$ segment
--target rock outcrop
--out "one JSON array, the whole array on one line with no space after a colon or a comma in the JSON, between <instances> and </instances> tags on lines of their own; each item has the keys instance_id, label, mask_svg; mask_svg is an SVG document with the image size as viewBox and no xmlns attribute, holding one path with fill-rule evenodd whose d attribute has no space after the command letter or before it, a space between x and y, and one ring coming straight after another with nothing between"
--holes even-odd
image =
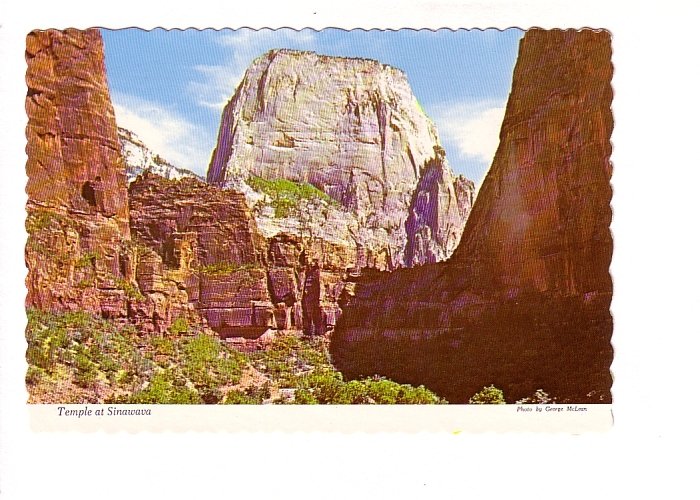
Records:
<instances>
[{"instance_id":1,"label":"rock outcrop","mask_svg":"<svg viewBox=\"0 0 700 500\"><path fill-rule=\"evenodd\" d=\"M345 247L334 245L321 239L306 239L283 233L267 239L261 234L242 194L234 190L215 187L193 178L171 181L150 173L139 176L130 186L129 194L132 237L144 253L153 254L163 265L156 274L166 279L184 282L188 300L207 321L208 325L224 337L257 338L267 330L304 329L310 334L321 334L334 325L339 313L337 301L343 288L345 263L353 259ZM159 285L138 282L141 288L153 288Z\"/></svg>"},{"instance_id":2,"label":"rock outcrop","mask_svg":"<svg viewBox=\"0 0 700 500\"><path fill-rule=\"evenodd\" d=\"M610 185L612 71L610 35L603 31L548 31L528 30L521 43L497 153L474 206L458 248L448 261L390 273L367 272L348 286L341 305L344 312L331 340L331 353L342 370L349 376L380 374L399 381L424 384L454 402L463 402L483 387L492 384L503 389L507 400L513 402L541 389L562 402L610 402L612 320L609 310L613 287L608 269L612 255Z\"/></svg>"},{"instance_id":3,"label":"rock outcrop","mask_svg":"<svg viewBox=\"0 0 700 500\"><path fill-rule=\"evenodd\" d=\"M27 241L25 256L28 269L26 306L55 311L81 310L119 320L130 319L140 324L143 331L164 331L176 315L184 315L194 322L193 312L177 283L162 283L157 271L161 265L157 258L141 258L130 237L125 169L121 156L113 110L107 85L101 34L95 29L84 31L69 29L64 31L51 30L31 32L26 38L27 84L26 110L28 115L27 136ZM152 283L151 288L139 289L139 281Z\"/></svg>"},{"instance_id":4,"label":"rock outcrop","mask_svg":"<svg viewBox=\"0 0 700 500\"><path fill-rule=\"evenodd\" d=\"M101 38L98 31L60 31L31 32L27 37L27 86L26 109L28 117L27 136L27 230L29 234L26 250L28 271L28 305L51 309L84 307L111 315L125 315L127 306L126 293L117 286L120 279L131 279L134 265L121 259L124 243L129 239L127 195L114 118L105 75Z\"/></svg>"},{"instance_id":5,"label":"rock outcrop","mask_svg":"<svg viewBox=\"0 0 700 500\"><path fill-rule=\"evenodd\" d=\"M223 185L256 176L266 179L282 179L311 184L328 195L345 209L345 219L338 217L345 241L350 241L359 253L387 256L371 262L383 270L443 260L451 254L459 241L474 193L473 183L453 174L446 160L434 125L421 109L404 74L399 70L372 60L323 56L310 52L272 50L253 62L223 113L217 144L208 171L207 182Z\"/></svg>"},{"instance_id":6,"label":"rock outcrop","mask_svg":"<svg viewBox=\"0 0 700 500\"><path fill-rule=\"evenodd\" d=\"M118 135L121 152L126 168L127 183L132 183L137 176L145 172L149 172L171 180L176 180L188 177L192 177L202 179L200 176L189 170L175 166L147 147L137 134L120 126L118 129Z\"/></svg>"},{"instance_id":7,"label":"rock outcrop","mask_svg":"<svg viewBox=\"0 0 700 500\"><path fill-rule=\"evenodd\" d=\"M53 209L58 209L82 216L94 216L112 222L120 235L128 238L127 198L113 111L107 85L101 36L97 30L68 30L64 31L33 31L26 38L27 84L26 110L29 120L26 130L28 159L27 166L28 180L26 188L30 203Z\"/></svg>"}]
</instances>

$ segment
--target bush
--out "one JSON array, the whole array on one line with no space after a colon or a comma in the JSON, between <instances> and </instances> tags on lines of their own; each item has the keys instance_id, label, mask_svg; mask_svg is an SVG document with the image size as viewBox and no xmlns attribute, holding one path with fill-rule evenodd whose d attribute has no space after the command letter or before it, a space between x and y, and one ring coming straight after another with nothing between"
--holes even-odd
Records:
<instances>
[{"instance_id":1,"label":"bush","mask_svg":"<svg viewBox=\"0 0 700 500\"><path fill-rule=\"evenodd\" d=\"M277 383L279 387L296 389L294 403L299 404L438 404L446 402L424 387L413 387L409 385L403 385L381 377L368 378L361 380L344 381L342 374L331 364L325 342L321 339L302 339L293 335L281 335L274 340L267 350L252 355L256 367Z\"/></svg>"},{"instance_id":2,"label":"bush","mask_svg":"<svg viewBox=\"0 0 700 500\"><path fill-rule=\"evenodd\" d=\"M118 288L124 291L128 298L134 301L142 301L146 299L142 294L139 288L130 282L122 278L117 278L115 281L117 288Z\"/></svg>"},{"instance_id":3,"label":"bush","mask_svg":"<svg viewBox=\"0 0 700 500\"><path fill-rule=\"evenodd\" d=\"M251 176L247 181L248 185L255 190L268 196L271 200L270 204L274 209L276 218L284 218L295 214L300 208L301 203L307 201L321 200L330 204L335 204L334 200L321 190L308 183L300 182L295 182L285 179L279 179L269 180L255 176Z\"/></svg>"},{"instance_id":4,"label":"bush","mask_svg":"<svg viewBox=\"0 0 700 500\"><path fill-rule=\"evenodd\" d=\"M238 271L246 271L256 269L261 269L259 264L253 263L238 264L224 261L220 261L212 264L203 265L199 267L199 271L210 276L227 276Z\"/></svg>"},{"instance_id":5,"label":"bush","mask_svg":"<svg viewBox=\"0 0 700 500\"><path fill-rule=\"evenodd\" d=\"M75 378L77 385L85 388L89 388L93 386L97 380L98 375L98 371L96 366L85 353L81 352L75 357L76 374Z\"/></svg>"},{"instance_id":6,"label":"bush","mask_svg":"<svg viewBox=\"0 0 700 500\"><path fill-rule=\"evenodd\" d=\"M76 261L76 267L80 268L84 268L93 266L95 261L102 258L101 254L97 251L89 251L84 254L82 254L80 258Z\"/></svg>"},{"instance_id":7,"label":"bush","mask_svg":"<svg viewBox=\"0 0 700 500\"><path fill-rule=\"evenodd\" d=\"M497 388L492 385L484 388L472 396L469 400L469 404L506 404L505 397L504 399L503 391Z\"/></svg>"},{"instance_id":8,"label":"bush","mask_svg":"<svg viewBox=\"0 0 700 500\"><path fill-rule=\"evenodd\" d=\"M65 350L71 345L71 337L68 332L68 328L84 327L86 319L85 315L77 313L67 313L63 315L54 315L30 309L27 314L28 320L26 335L28 346L26 353L26 359L29 364L45 370L49 374L53 373L56 363L61 362L66 355Z\"/></svg>"},{"instance_id":9,"label":"bush","mask_svg":"<svg viewBox=\"0 0 700 500\"><path fill-rule=\"evenodd\" d=\"M444 402L426 388L399 384L379 377L348 381L332 366L324 338L304 339L292 334L279 334L265 351L243 354L229 347L215 336L206 335L167 337L151 336L141 337L134 326L124 326L80 312L58 314L29 310L26 334L28 347L26 355L29 365L25 378L30 391L52 390L49 384L77 385L84 388L94 388L98 381L107 402L151 404L190 404L213 403L236 404L259 404L271 398L274 388L293 388L294 399L282 398L276 402L303 404L427 404ZM264 381L243 391L232 388L240 381L243 370L249 363L255 364ZM180 333L189 329L185 318L177 318L171 326L171 332Z\"/></svg>"},{"instance_id":10,"label":"bush","mask_svg":"<svg viewBox=\"0 0 700 500\"><path fill-rule=\"evenodd\" d=\"M153 335L150 339L150 344L154 350L154 352L158 355L166 356L170 357L175 356L176 350L175 343L170 339Z\"/></svg>"},{"instance_id":11,"label":"bush","mask_svg":"<svg viewBox=\"0 0 700 500\"><path fill-rule=\"evenodd\" d=\"M211 389L223 385L233 385L239 381L242 370L241 366L245 360L244 356L229 350L217 339L207 335L201 334L185 342L182 348L183 355L182 364L182 371L185 376L192 381L197 388L206 388Z\"/></svg>"},{"instance_id":12,"label":"bush","mask_svg":"<svg viewBox=\"0 0 700 500\"><path fill-rule=\"evenodd\" d=\"M44 370L35 366L29 365L25 377L25 383L30 385L34 385L40 382L44 375Z\"/></svg>"},{"instance_id":13,"label":"bush","mask_svg":"<svg viewBox=\"0 0 700 500\"><path fill-rule=\"evenodd\" d=\"M319 402L309 390L305 389L296 389L295 394L294 404L303 404L307 405L314 404L318 404Z\"/></svg>"},{"instance_id":14,"label":"bush","mask_svg":"<svg viewBox=\"0 0 700 500\"><path fill-rule=\"evenodd\" d=\"M249 395L244 392L237 390L231 390L226 396L224 400L224 404L259 404L259 401L255 398Z\"/></svg>"},{"instance_id":15,"label":"bush","mask_svg":"<svg viewBox=\"0 0 700 500\"><path fill-rule=\"evenodd\" d=\"M556 402L555 398L553 398L547 393L543 389L538 389L534 394L525 398L516 401L516 404L551 404Z\"/></svg>"},{"instance_id":16,"label":"bush","mask_svg":"<svg viewBox=\"0 0 700 500\"><path fill-rule=\"evenodd\" d=\"M179 387L173 383L172 379L166 372L162 372L155 375L147 387L126 398L125 403L136 404L201 404L202 400L197 392L185 387Z\"/></svg>"},{"instance_id":17,"label":"bush","mask_svg":"<svg viewBox=\"0 0 700 500\"><path fill-rule=\"evenodd\" d=\"M385 379L380 379L376 380L370 379L365 381L365 385L368 397L377 404L395 404L398 398L400 385L396 383Z\"/></svg>"},{"instance_id":18,"label":"bush","mask_svg":"<svg viewBox=\"0 0 700 500\"><path fill-rule=\"evenodd\" d=\"M172 323L169 328L169 332L175 335L186 333L189 329L189 324L186 318L182 317L177 317Z\"/></svg>"}]
</instances>

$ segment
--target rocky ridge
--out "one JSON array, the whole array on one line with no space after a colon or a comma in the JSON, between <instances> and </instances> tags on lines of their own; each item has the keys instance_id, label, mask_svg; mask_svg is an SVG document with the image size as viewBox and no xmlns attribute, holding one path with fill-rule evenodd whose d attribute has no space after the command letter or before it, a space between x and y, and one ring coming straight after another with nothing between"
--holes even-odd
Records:
<instances>
[{"instance_id":1,"label":"rocky ridge","mask_svg":"<svg viewBox=\"0 0 700 500\"><path fill-rule=\"evenodd\" d=\"M443 260L450 255L458 243L474 197L474 183L454 174L446 160L434 125L422 111L404 74L399 70L372 60L333 57L284 49L270 51L253 62L223 113L216 147L209 167L207 181L216 185L240 186L252 177L312 184L339 204L329 209L336 233L361 260L369 254L368 264L386 270ZM294 230L294 221L282 222L283 231ZM259 226L275 226L263 222L258 214ZM325 236L322 230L313 236Z\"/></svg>"},{"instance_id":2,"label":"rocky ridge","mask_svg":"<svg viewBox=\"0 0 700 500\"><path fill-rule=\"evenodd\" d=\"M121 155L124 160L126 168L127 182L129 184L135 180L137 176L145 172L149 172L171 180L176 180L189 177L193 177L202 180L202 177L187 169L181 168L175 166L147 147L137 134L123 127L118 127L118 133Z\"/></svg>"},{"instance_id":3,"label":"rocky ridge","mask_svg":"<svg viewBox=\"0 0 700 500\"><path fill-rule=\"evenodd\" d=\"M507 400L513 402L542 390L560 402L609 402L612 322L609 307L613 288L608 270L612 254L610 188L612 70L610 34L603 31L548 30L528 30L521 43L498 149L455 254L445 262L390 273L366 272L349 284L341 301L343 313L332 337L331 350L336 362L348 377L377 373L402 382L423 383L453 402L464 402L481 388L493 384L503 389Z\"/></svg>"}]
</instances>

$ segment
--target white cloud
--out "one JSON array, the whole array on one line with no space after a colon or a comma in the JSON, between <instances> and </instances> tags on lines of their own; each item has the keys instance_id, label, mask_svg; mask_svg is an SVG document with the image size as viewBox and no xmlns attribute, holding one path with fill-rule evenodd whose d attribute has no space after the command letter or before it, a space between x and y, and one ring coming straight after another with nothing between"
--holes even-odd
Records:
<instances>
[{"instance_id":1,"label":"white cloud","mask_svg":"<svg viewBox=\"0 0 700 500\"><path fill-rule=\"evenodd\" d=\"M505 103L484 102L478 103L468 103L439 107L435 117L439 132L443 139L451 142L457 146L460 156L466 159L471 157L486 163L490 166L499 143L499 135L505 112Z\"/></svg>"},{"instance_id":2,"label":"white cloud","mask_svg":"<svg viewBox=\"0 0 700 500\"><path fill-rule=\"evenodd\" d=\"M288 48L308 50L315 50L317 43L316 31L308 29L297 31L289 29L273 30L266 29L258 31L245 28L225 33L217 38L218 43L229 51L229 56L225 64L217 65L199 65L194 68L200 74L200 79L190 83L188 89L195 97L199 105L221 111L225 105L234 93L246 70L253 60L271 49L282 48Z\"/></svg>"},{"instance_id":3,"label":"white cloud","mask_svg":"<svg viewBox=\"0 0 700 500\"><path fill-rule=\"evenodd\" d=\"M175 166L186 168L205 176L211 154L211 141L207 136L206 131L158 104L125 94L115 93L112 98L117 124L137 134L147 147Z\"/></svg>"},{"instance_id":4,"label":"white cloud","mask_svg":"<svg viewBox=\"0 0 700 500\"><path fill-rule=\"evenodd\" d=\"M116 93L111 96L118 125L135 132L151 150L176 166L187 168L201 175L205 175L215 141L203 126L196 124L164 105L148 101L131 95ZM316 51L316 32L312 30L260 30L243 29L221 33L216 42L229 53L222 65L195 65L196 76L188 85L187 89L198 105L218 115L234 93L247 68L254 59L274 48L291 48Z\"/></svg>"}]
</instances>

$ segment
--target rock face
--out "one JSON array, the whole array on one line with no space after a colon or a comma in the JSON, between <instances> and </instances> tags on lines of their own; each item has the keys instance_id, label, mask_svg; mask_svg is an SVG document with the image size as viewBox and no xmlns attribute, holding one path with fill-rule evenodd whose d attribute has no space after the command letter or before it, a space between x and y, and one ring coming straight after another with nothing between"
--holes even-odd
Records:
<instances>
[{"instance_id":1,"label":"rock face","mask_svg":"<svg viewBox=\"0 0 700 500\"><path fill-rule=\"evenodd\" d=\"M217 143L208 171L207 182L222 185L252 176L309 183L326 193L353 216L347 222L347 238L361 252L387 255L386 262L378 261L379 268L388 269L443 260L451 254L459 241L473 195L473 183L453 174L446 160L434 125L422 111L404 74L399 70L371 60L323 56L310 52L274 50L255 60L249 68L235 94L224 110Z\"/></svg>"},{"instance_id":2,"label":"rock face","mask_svg":"<svg viewBox=\"0 0 700 500\"><path fill-rule=\"evenodd\" d=\"M177 314L197 321L178 283L163 281L158 273L162 264L157 257L138 254L130 238L126 181L114 116L107 85L101 36L98 30L34 31L26 38L27 86L26 108L28 117L27 136L27 241L25 256L28 269L26 306L55 311L83 310L109 318L138 322L144 331L164 331ZM151 284L140 290L138 282Z\"/></svg>"},{"instance_id":3,"label":"rock face","mask_svg":"<svg viewBox=\"0 0 700 500\"><path fill-rule=\"evenodd\" d=\"M96 30L84 31L70 30L60 31L31 32L27 37L27 87L26 108L28 117L27 136L27 230L29 234L26 251L28 269L28 305L45 308L73 308L84 307L110 315L125 315L127 306L126 293L118 288L118 280L131 278L134 265L121 259L123 247L129 237L126 187L112 108L105 77L101 37Z\"/></svg>"},{"instance_id":4,"label":"rock face","mask_svg":"<svg viewBox=\"0 0 700 500\"><path fill-rule=\"evenodd\" d=\"M401 381L422 383L455 402L464 402L482 387L492 384L503 389L507 400L513 402L542 389L561 402L609 402L612 322L609 309L613 288L608 270L612 254L610 190L611 80L612 73L610 35L606 32L529 30L521 42L512 88L500 136L501 142L457 249L449 261L390 273L365 273L347 288L342 302L343 314L332 339L331 349L334 359L349 376L380 374Z\"/></svg>"},{"instance_id":5,"label":"rock face","mask_svg":"<svg viewBox=\"0 0 700 500\"><path fill-rule=\"evenodd\" d=\"M118 135L121 152L126 168L127 182L130 183L134 181L137 176L145 172L149 172L163 177L167 179L174 180L190 177L201 179L202 178L189 170L183 168L179 168L173 165L159 155L150 150L135 133L119 126L118 131Z\"/></svg>"},{"instance_id":6,"label":"rock face","mask_svg":"<svg viewBox=\"0 0 700 500\"><path fill-rule=\"evenodd\" d=\"M28 160L27 165L28 181L26 189L30 202L48 208L65 210L75 214L100 217L112 221L122 236L128 237L127 198L114 117L106 80L101 36L97 30L82 31L72 30L62 31L34 31L27 36L27 87L26 109L29 120L26 130Z\"/></svg>"},{"instance_id":7,"label":"rock face","mask_svg":"<svg viewBox=\"0 0 700 500\"><path fill-rule=\"evenodd\" d=\"M337 301L343 287L344 265L352 256L343 252L347 250L320 239L310 240L283 233L267 239L261 234L242 194L234 190L217 188L193 178L171 181L147 172L137 178L129 187L129 195L132 236L144 253L153 254L163 265L156 274L174 281L184 282L188 300L207 321L208 325L224 337L234 336L256 338L269 329L304 329L311 334L325 333L327 327L334 325L339 312ZM139 281L140 289L159 289L157 283Z\"/></svg>"},{"instance_id":8,"label":"rock face","mask_svg":"<svg viewBox=\"0 0 700 500\"><path fill-rule=\"evenodd\" d=\"M255 326L253 304L268 302L264 260L264 241L258 232L242 195L232 190L220 190L190 177L181 181L169 181L153 174L144 174L132 183L129 190L131 225L134 240L156 254L162 260L166 274L179 274L186 285L188 298L214 328L225 326Z\"/></svg>"}]
</instances>

